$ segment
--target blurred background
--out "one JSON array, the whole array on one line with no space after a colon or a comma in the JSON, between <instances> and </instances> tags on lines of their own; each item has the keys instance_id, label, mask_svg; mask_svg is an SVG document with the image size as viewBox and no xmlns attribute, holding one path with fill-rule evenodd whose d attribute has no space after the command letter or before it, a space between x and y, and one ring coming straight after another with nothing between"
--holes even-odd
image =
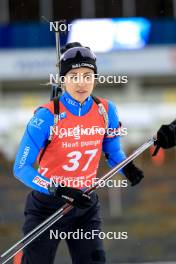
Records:
<instances>
[{"instance_id":1,"label":"blurred background","mask_svg":"<svg viewBox=\"0 0 176 264\"><path fill-rule=\"evenodd\" d=\"M123 137L122 141L125 151L129 154L141 144L156 133L161 124L171 122L176 116L176 0L78 0L73 1L41 0L0 0L0 181L0 253L4 252L22 236L21 229L23 221L23 211L26 195L31 190L14 178L12 171L15 155L26 125L33 114L34 109L39 105L49 100L51 87L43 84L49 82L49 74L56 74L56 67L55 33L50 31L49 25L41 16L45 16L51 22L61 19L66 19L67 24L72 24L71 30L61 35L61 46L70 41L78 41L94 50L97 56L99 74L104 76L113 75L120 79L120 76L127 76L128 80L127 84L119 83L98 83L93 94L112 100L117 106L120 118L124 127L128 127L128 136ZM168 151L160 151L156 158L151 157L152 149L148 150L137 158L136 163L145 171L145 180L137 187L102 189L98 192L102 203L103 225L104 231L128 232L128 240L104 240L108 263L135 263L163 261L165 263L172 261L176 264L176 184L175 174L176 168L176 152L174 148ZM64 241L58 251L56 263L71 263ZM102 157L98 175L105 173L108 169L103 157ZM116 176L116 180L121 179L120 175Z\"/></svg>"}]
</instances>

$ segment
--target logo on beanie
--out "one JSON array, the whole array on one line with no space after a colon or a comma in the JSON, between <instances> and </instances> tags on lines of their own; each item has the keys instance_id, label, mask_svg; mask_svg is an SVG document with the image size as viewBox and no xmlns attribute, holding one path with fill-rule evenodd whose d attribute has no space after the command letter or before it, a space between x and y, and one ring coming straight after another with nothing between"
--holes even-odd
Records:
<instances>
[{"instance_id":1,"label":"logo on beanie","mask_svg":"<svg viewBox=\"0 0 176 264\"><path fill-rule=\"evenodd\" d=\"M76 68L85 67L91 68L94 69L95 68L93 64L85 63L79 63L75 64L72 64L72 69Z\"/></svg>"}]
</instances>

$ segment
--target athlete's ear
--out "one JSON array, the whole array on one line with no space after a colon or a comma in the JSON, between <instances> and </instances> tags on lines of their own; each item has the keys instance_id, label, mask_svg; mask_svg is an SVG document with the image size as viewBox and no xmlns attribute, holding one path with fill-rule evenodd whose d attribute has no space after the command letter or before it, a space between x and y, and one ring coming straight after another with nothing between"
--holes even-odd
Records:
<instances>
[{"instance_id":1,"label":"athlete's ear","mask_svg":"<svg viewBox=\"0 0 176 264\"><path fill-rule=\"evenodd\" d=\"M96 73L94 73L94 88L95 88L98 82L97 79L98 81L98 74Z\"/></svg>"},{"instance_id":2,"label":"athlete's ear","mask_svg":"<svg viewBox=\"0 0 176 264\"><path fill-rule=\"evenodd\" d=\"M94 81L94 88L92 89L96 88L97 82L98 84L97 78L95 78Z\"/></svg>"}]
</instances>

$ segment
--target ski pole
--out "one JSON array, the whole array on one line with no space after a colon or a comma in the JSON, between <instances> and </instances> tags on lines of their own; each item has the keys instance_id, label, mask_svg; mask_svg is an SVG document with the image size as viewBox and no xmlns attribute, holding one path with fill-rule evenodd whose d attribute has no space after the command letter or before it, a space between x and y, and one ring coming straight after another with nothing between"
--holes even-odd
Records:
<instances>
[{"instance_id":1,"label":"ski pole","mask_svg":"<svg viewBox=\"0 0 176 264\"><path fill-rule=\"evenodd\" d=\"M66 203L64 206L59 209L53 214L48 218L36 227L30 232L15 244L9 249L1 255L0 259L1 261L0 263L3 264L7 263L11 258L28 245L35 239L39 236L46 230L65 215L66 214L73 208L73 206ZM100 182L109 180L112 177L120 170L137 157L148 148L152 145L156 139L152 138L138 148L130 155L123 161L117 165L106 174L100 178L97 182L90 187L85 190L85 193L89 194L94 190L99 188Z\"/></svg>"}]
</instances>

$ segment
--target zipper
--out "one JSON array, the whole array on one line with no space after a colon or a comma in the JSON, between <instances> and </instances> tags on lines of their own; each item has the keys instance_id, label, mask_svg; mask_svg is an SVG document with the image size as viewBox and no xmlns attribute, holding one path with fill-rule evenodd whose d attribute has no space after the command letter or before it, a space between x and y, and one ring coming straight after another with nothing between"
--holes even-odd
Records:
<instances>
[{"instance_id":1,"label":"zipper","mask_svg":"<svg viewBox=\"0 0 176 264\"><path fill-rule=\"evenodd\" d=\"M82 105L83 104L79 103L79 116L81 116L81 111Z\"/></svg>"}]
</instances>

